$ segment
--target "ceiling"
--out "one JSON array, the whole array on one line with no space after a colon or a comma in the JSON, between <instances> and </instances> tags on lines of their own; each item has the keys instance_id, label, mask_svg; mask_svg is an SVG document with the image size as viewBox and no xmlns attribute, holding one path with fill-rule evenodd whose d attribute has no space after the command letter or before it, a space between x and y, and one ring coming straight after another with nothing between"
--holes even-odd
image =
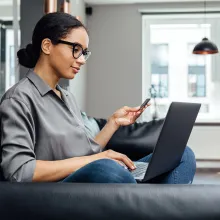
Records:
<instances>
[{"instance_id":1,"label":"ceiling","mask_svg":"<svg viewBox=\"0 0 220 220\"><path fill-rule=\"evenodd\" d=\"M204 0L83 0L87 3L92 4L126 4L143 3L160 3L177 2L204 2ZM206 2L219 2L219 0L206 0Z\"/></svg>"},{"instance_id":2,"label":"ceiling","mask_svg":"<svg viewBox=\"0 0 220 220\"><path fill-rule=\"evenodd\" d=\"M84 0L86 4L87 3L92 5L99 4L126 4L143 3L157 3L174 2L205 2L202 0ZM13 1L14 0L0 0L0 6L7 6L12 5ZM206 0L206 2L219 2L219 0ZM22 0L18 0L18 4L20 4L20 1ZM77 1L82 1L80 0L74 0Z\"/></svg>"}]
</instances>

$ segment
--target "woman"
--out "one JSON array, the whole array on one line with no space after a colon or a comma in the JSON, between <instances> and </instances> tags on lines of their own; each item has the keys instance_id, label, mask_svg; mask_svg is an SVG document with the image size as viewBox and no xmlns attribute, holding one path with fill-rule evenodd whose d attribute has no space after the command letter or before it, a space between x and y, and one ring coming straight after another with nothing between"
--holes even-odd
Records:
<instances>
[{"instance_id":1,"label":"woman","mask_svg":"<svg viewBox=\"0 0 220 220\"><path fill-rule=\"evenodd\" d=\"M89 38L85 27L74 17L68 14L62 13L50 13L41 18L35 27L32 38L32 44L27 45L27 47L18 51L18 59L20 64L26 67L30 68L26 76L6 92L1 101L0 113L1 127L1 141L2 159L1 166L5 178L10 181L25 182L41 182L50 181L57 182L61 181L66 182L136 183L129 170L123 168L135 169L134 164L127 156L111 150L101 152L113 134L119 127L134 123L147 106L143 110L139 110L139 107L134 108L124 107L118 110L110 117L106 125L94 139L89 138L86 134L80 111L72 94L60 88L58 83L61 78L69 79L73 79L79 71L81 66L84 65L90 54L88 50ZM159 180L162 183L188 183L192 181L195 171L195 159L192 151L186 148L181 162L177 168ZM151 154L139 161L149 161Z\"/></svg>"}]
</instances>

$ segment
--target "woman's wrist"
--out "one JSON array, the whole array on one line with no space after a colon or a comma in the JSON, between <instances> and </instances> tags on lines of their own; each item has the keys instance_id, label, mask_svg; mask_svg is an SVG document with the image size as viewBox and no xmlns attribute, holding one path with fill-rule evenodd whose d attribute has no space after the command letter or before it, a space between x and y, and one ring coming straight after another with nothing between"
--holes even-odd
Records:
<instances>
[{"instance_id":1,"label":"woman's wrist","mask_svg":"<svg viewBox=\"0 0 220 220\"><path fill-rule=\"evenodd\" d=\"M119 127L114 121L112 118L109 118L107 122L100 132L99 133L94 139L97 144L99 144L103 149L106 146L113 134L117 131Z\"/></svg>"},{"instance_id":2,"label":"woman's wrist","mask_svg":"<svg viewBox=\"0 0 220 220\"><path fill-rule=\"evenodd\" d=\"M110 127L108 128L115 131L119 129L120 125L117 124L113 116L111 116L108 120L106 126Z\"/></svg>"}]
</instances>

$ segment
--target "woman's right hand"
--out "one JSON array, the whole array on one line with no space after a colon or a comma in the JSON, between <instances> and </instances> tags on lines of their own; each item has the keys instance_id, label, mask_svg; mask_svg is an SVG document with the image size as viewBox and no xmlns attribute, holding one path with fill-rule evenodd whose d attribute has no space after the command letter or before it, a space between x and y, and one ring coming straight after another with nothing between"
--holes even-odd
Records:
<instances>
[{"instance_id":1,"label":"woman's right hand","mask_svg":"<svg viewBox=\"0 0 220 220\"><path fill-rule=\"evenodd\" d=\"M106 158L115 160L117 162L121 165L124 166L125 164L128 168L128 169L132 170L136 169L136 168L132 160L130 159L125 155L121 153L111 150L106 150L106 151L93 155L94 156L98 158L96 159L102 159Z\"/></svg>"}]
</instances>

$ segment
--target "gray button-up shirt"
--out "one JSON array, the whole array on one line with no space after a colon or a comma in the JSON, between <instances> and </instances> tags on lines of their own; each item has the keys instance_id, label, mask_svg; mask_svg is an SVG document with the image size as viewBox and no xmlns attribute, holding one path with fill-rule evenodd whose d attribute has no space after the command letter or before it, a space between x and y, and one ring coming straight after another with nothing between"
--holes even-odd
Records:
<instances>
[{"instance_id":1,"label":"gray button-up shirt","mask_svg":"<svg viewBox=\"0 0 220 220\"><path fill-rule=\"evenodd\" d=\"M1 166L3 171L4 176L7 180L21 182L25 182L32 181L33 176L36 165L36 160L44 160L49 161L60 160L69 158L95 154L101 151L101 147L90 137L86 133L82 117L73 95L57 85L57 89L61 92L62 98L61 100L52 89L36 74L31 69L25 78L24 78L6 92L2 98L0 108L0 121L1 125L0 136L2 156Z\"/></svg>"}]
</instances>

